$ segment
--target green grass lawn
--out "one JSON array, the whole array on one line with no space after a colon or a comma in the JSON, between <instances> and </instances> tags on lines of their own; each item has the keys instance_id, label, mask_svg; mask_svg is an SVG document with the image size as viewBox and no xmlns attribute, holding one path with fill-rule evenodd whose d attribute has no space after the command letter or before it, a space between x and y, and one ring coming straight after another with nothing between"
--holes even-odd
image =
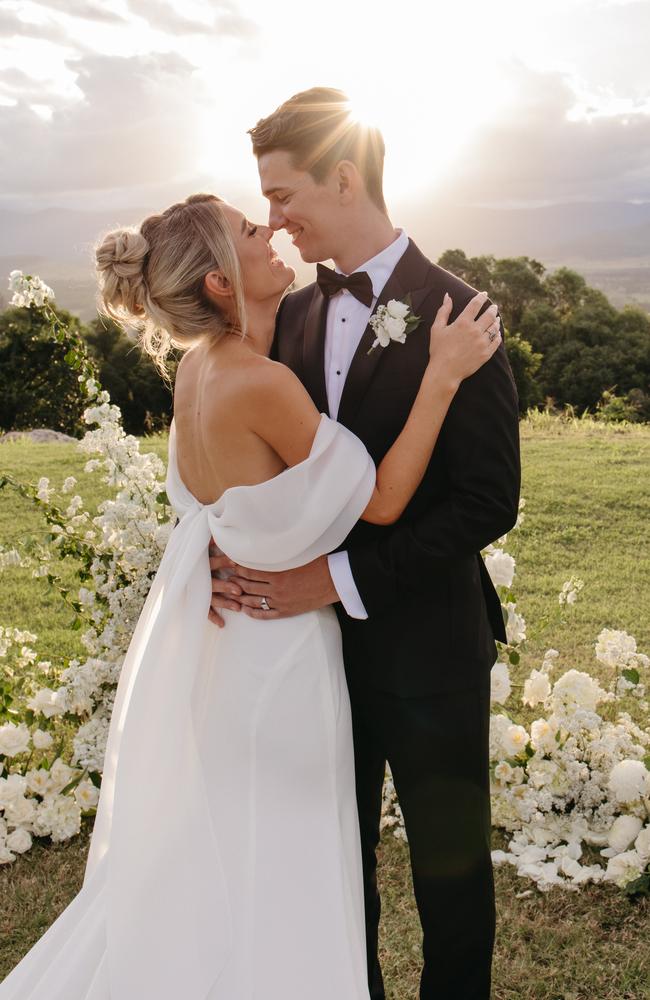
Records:
<instances>
[{"instance_id":1,"label":"green grass lawn","mask_svg":"<svg viewBox=\"0 0 650 1000\"><path fill-rule=\"evenodd\" d=\"M525 523L506 546L517 559L516 594L528 624L529 642L517 674L520 681L550 645L561 651L560 665L599 672L593 656L593 642L602 627L623 628L635 635L641 650L650 654L650 501L648 486L650 462L650 427L621 431L588 423L565 427L549 422L537 427L522 425L523 493L527 501ZM556 890L543 895L508 868L497 869L498 936L494 972L494 1000L646 1000L650 994L650 901L631 902L612 886L589 887L573 893ZM27 855L0 870L0 976L5 975L76 893L81 885L90 829L87 821L81 836L64 846L37 845ZM387 835L382 843L380 875L384 902L382 937L383 962L390 1000L413 1000L417 995L419 964L419 927L412 898L407 846ZM40 653L49 657L77 652L78 636L67 627L70 617L57 600L24 572L13 569L0 576L0 624L27 628L41 635ZM74 446L18 443L0 445L0 469L36 481L43 473L59 484L69 474L80 479L79 491L91 503L102 499L94 477L84 477ZM0 542L5 544L38 530L38 519L23 500L0 492ZM564 628L555 623L541 630L538 624L549 608L555 610L561 584L573 573L587 584ZM153 439L153 449L164 454L165 441ZM503 845L500 833L495 832L494 847Z\"/></svg>"}]
</instances>

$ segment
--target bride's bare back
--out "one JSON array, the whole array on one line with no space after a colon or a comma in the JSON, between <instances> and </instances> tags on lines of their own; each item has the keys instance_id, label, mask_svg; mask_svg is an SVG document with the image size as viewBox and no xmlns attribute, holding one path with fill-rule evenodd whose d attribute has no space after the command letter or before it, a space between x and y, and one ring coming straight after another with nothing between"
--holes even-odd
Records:
<instances>
[{"instance_id":1,"label":"bride's bare back","mask_svg":"<svg viewBox=\"0 0 650 1000\"><path fill-rule=\"evenodd\" d=\"M182 480L193 495L202 503L211 503L220 497L226 489L238 485L254 485L273 477L285 468L286 464L273 448L253 428L256 416L255 398L261 383L265 382L275 364L268 359L252 352L234 339L232 343L222 342L210 349L202 344L184 355L177 371L174 395L174 416L177 440L177 463Z\"/></svg>"}]
</instances>

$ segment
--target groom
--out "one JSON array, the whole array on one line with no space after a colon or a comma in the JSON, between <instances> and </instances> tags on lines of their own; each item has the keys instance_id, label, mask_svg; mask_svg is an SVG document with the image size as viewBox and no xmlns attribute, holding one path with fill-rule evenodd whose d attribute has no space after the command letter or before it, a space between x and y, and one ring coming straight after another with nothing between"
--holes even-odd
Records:
<instances>
[{"instance_id":1,"label":"groom","mask_svg":"<svg viewBox=\"0 0 650 1000\"><path fill-rule=\"evenodd\" d=\"M390 764L408 835L416 900L424 935L420 1000L485 1000L489 999L495 916L491 860L488 749L490 669L495 660L495 638L505 642L501 605L478 553L516 523L520 480L517 395L505 352L501 346L490 362L462 384L452 404L424 479L398 523L387 528L358 522L340 551L291 571L274 574L239 567L230 582L214 579L213 613L234 605L227 584L241 586L241 610L259 619L288 616L334 604L340 620L353 717L356 774L364 872L369 986L372 1000L385 998L377 947L380 901L375 878L385 764ZM272 356L291 367L306 386L319 410L340 421L361 438L378 465L406 421L429 357L429 328L446 292L453 298L452 321L476 291L426 259L402 230L395 230L388 217L382 191L384 144L379 132L352 121L346 96L338 90L315 88L293 97L250 130L263 193L270 203L269 226L288 231L306 263L333 259L337 271L318 266L318 281L286 297L280 307ZM407 303L422 323L403 343L393 342L368 354L376 335L367 323L374 310L392 299ZM213 558L215 570L226 563Z\"/></svg>"}]
</instances>

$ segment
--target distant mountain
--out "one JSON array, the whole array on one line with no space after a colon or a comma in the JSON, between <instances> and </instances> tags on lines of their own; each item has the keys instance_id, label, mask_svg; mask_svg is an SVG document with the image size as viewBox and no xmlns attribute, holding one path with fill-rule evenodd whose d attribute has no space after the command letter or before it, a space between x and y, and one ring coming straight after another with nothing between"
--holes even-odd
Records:
<instances>
[{"instance_id":1,"label":"distant mountain","mask_svg":"<svg viewBox=\"0 0 650 1000\"><path fill-rule=\"evenodd\" d=\"M633 301L650 310L650 204L611 203L552 205L546 207L507 209L445 205L429 202L425 205L412 203L394 207L393 217L396 223L404 226L425 253L434 260L447 248L463 248L468 255L491 254L498 257L525 255L541 260L551 269L564 264L582 273L595 287L601 287L617 306ZM110 228L143 218L153 206L94 212L53 208L29 213L0 209L0 265L7 273L14 268L39 274L55 289L59 303L87 320L95 314L95 281L93 269L93 246L100 234ZM304 264L282 234L275 239L279 250L296 268L299 285L313 280L314 266ZM3 285L0 269L0 306Z\"/></svg>"}]
</instances>

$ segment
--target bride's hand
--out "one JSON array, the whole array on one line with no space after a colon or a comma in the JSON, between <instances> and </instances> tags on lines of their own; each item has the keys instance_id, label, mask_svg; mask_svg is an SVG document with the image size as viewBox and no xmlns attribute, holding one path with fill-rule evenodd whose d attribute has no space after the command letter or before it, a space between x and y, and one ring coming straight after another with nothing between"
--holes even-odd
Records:
<instances>
[{"instance_id":1,"label":"bride's hand","mask_svg":"<svg viewBox=\"0 0 650 1000\"><path fill-rule=\"evenodd\" d=\"M448 323L453 304L447 293L431 327L430 343L430 364L439 374L443 371L454 381L461 381L476 372L497 350L501 342L498 308L494 303L480 316L478 315L487 299L487 293L481 292L474 296L453 323Z\"/></svg>"}]
</instances>

